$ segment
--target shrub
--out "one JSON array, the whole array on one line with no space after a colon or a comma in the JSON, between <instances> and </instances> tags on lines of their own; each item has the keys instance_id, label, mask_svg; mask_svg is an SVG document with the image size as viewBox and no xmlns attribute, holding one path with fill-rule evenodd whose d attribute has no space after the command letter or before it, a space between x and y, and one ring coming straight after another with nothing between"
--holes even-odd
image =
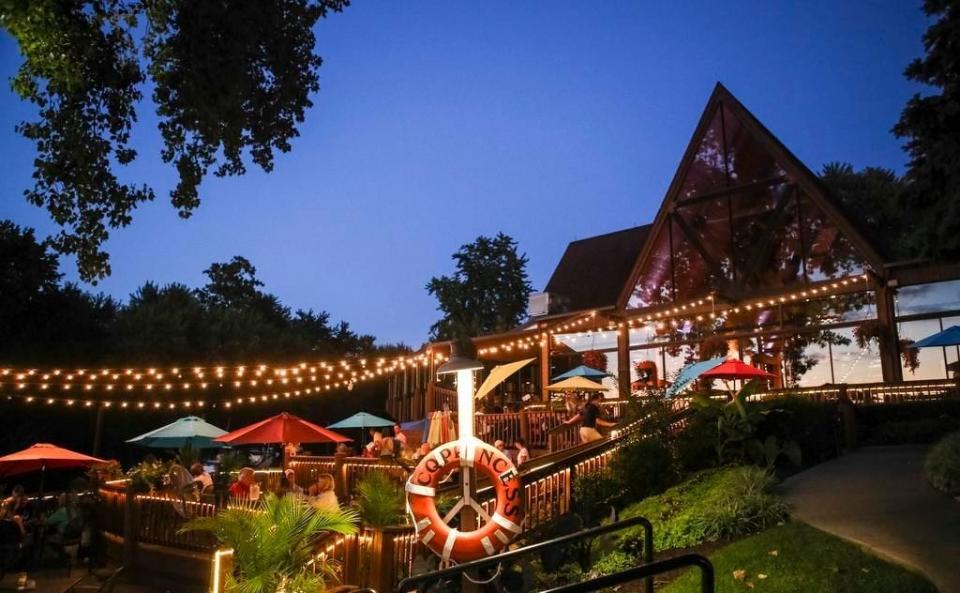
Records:
<instances>
[{"instance_id":1,"label":"shrub","mask_svg":"<svg viewBox=\"0 0 960 593\"><path fill-rule=\"evenodd\" d=\"M955 432L945 437L930 450L925 459L925 471L928 479L934 487L951 495L956 496L960 495L960 432Z\"/></svg>"},{"instance_id":2,"label":"shrub","mask_svg":"<svg viewBox=\"0 0 960 593\"><path fill-rule=\"evenodd\" d=\"M869 444L931 443L960 428L960 400L946 399L941 401L915 402L857 407L858 432L860 441Z\"/></svg>"},{"instance_id":3,"label":"shrub","mask_svg":"<svg viewBox=\"0 0 960 593\"><path fill-rule=\"evenodd\" d=\"M361 478L357 485L357 506L360 516L364 523L371 526L380 527L402 524L406 521L404 492L400 484L381 471L372 471Z\"/></svg>"},{"instance_id":4,"label":"shrub","mask_svg":"<svg viewBox=\"0 0 960 593\"><path fill-rule=\"evenodd\" d=\"M674 440L677 462L681 471L685 473L716 467L717 461L718 434L715 420L707 418L701 415L694 415L688 421L683 430L678 433Z\"/></svg>"},{"instance_id":5,"label":"shrub","mask_svg":"<svg viewBox=\"0 0 960 593\"><path fill-rule=\"evenodd\" d=\"M163 488L164 477L169 473L171 463L149 457L128 470L127 477L131 480L132 488L137 492L149 492Z\"/></svg>"},{"instance_id":6,"label":"shrub","mask_svg":"<svg viewBox=\"0 0 960 593\"><path fill-rule=\"evenodd\" d=\"M641 563L637 556L628 553L621 550L615 550L597 560L593 565L588 575L591 578L614 574L620 572L636 567Z\"/></svg>"},{"instance_id":7,"label":"shrub","mask_svg":"<svg viewBox=\"0 0 960 593\"><path fill-rule=\"evenodd\" d=\"M677 480L677 470L670 447L662 441L654 438L635 438L620 448L611 463L611 471L619 483L624 501L634 501L661 492Z\"/></svg>"},{"instance_id":8,"label":"shrub","mask_svg":"<svg viewBox=\"0 0 960 593\"><path fill-rule=\"evenodd\" d=\"M884 422L870 428L865 436L865 442L869 444L884 445L927 443L935 442L959 427L957 421L949 417L943 417Z\"/></svg>"},{"instance_id":9,"label":"shrub","mask_svg":"<svg viewBox=\"0 0 960 593\"><path fill-rule=\"evenodd\" d=\"M767 412L758 429L758 437L764 439L772 435L782 442L795 442L801 451L802 462L806 465L813 465L837 457L839 450L840 436L838 432L836 402L815 402L803 397L791 396L787 395L763 400L761 405Z\"/></svg>"},{"instance_id":10,"label":"shrub","mask_svg":"<svg viewBox=\"0 0 960 593\"><path fill-rule=\"evenodd\" d=\"M613 473L608 471L595 474L578 476L573 483L573 510L580 515L587 526L597 525L608 513L611 505L615 505L622 493L620 480L614 477Z\"/></svg>"},{"instance_id":11,"label":"shrub","mask_svg":"<svg viewBox=\"0 0 960 593\"><path fill-rule=\"evenodd\" d=\"M658 552L666 549L691 547L707 541L740 536L761 530L785 519L787 515L787 505L773 491L775 480L769 472L752 466L739 466L701 472L658 496L651 497L627 507L622 514L623 518L643 516L650 520L654 529L654 547ZM642 529L625 530L619 537L621 548L636 554L642 547Z\"/></svg>"}]
</instances>

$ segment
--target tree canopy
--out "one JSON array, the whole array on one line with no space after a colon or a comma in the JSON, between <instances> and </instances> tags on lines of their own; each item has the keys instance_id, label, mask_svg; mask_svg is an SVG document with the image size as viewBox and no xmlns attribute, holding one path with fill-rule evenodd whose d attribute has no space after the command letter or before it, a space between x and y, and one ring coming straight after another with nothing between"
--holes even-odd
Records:
<instances>
[{"instance_id":1,"label":"tree canopy","mask_svg":"<svg viewBox=\"0 0 960 593\"><path fill-rule=\"evenodd\" d=\"M323 60L315 53L314 25L331 11L342 11L348 0L203 0L0 0L0 25L16 39L24 61L12 82L14 92L37 107L38 119L21 123L16 130L37 145L32 187L24 192L28 201L45 209L61 229L50 245L61 253L76 255L81 278L91 282L110 274L109 256L102 248L111 230L128 225L138 204L155 199L154 187L121 181L119 169L138 158L129 141L146 85L150 85L162 143L161 158L174 167L179 178L169 197L181 216L188 217L200 204L199 186L209 171L216 176L242 175L248 159L267 172L273 169L275 151L288 152L319 85L318 70Z\"/></svg>"},{"instance_id":2,"label":"tree canopy","mask_svg":"<svg viewBox=\"0 0 960 593\"><path fill-rule=\"evenodd\" d=\"M956 261L960 254L960 5L954 0L925 0L924 9L927 15L938 18L927 30L923 39L926 55L913 61L904 72L907 78L930 86L934 90L928 94L916 94L908 101L893 132L905 140L910 160L905 177L908 184L906 191L906 206L915 230L908 237L911 248L919 255L947 261Z\"/></svg>"},{"instance_id":3,"label":"tree canopy","mask_svg":"<svg viewBox=\"0 0 960 593\"><path fill-rule=\"evenodd\" d=\"M71 284L62 284L56 255L48 244L37 241L32 230L21 228L8 221L0 221L0 334L0 361L21 364L86 364L114 361L130 364L261 361L287 361L297 357L321 357L357 353L405 351L404 345L376 346L374 336L355 333L346 321L332 322L326 311L296 310L284 306L276 296L265 291L252 263L240 256L227 262L213 263L205 272L208 282L197 290L178 283L163 285L147 282L136 290L125 305L108 296L90 294Z\"/></svg>"},{"instance_id":4,"label":"tree canopy","mask_svg":"<svg viewBox=\"0 0 960 593\"><path fill-rule=\"evenodd\" d=\"M524 319L528 297L532 289L526 272L527 256L518 252L516 240L499 232L494 238L480 236L472 243L463 245L452 257L456 263L456 270L452 276L433 277L427 285L427 291L438 299L438 310L444 314L431 328L431 339L440 340L500 332L513 328Z\"/></svg>"}]
</instances>

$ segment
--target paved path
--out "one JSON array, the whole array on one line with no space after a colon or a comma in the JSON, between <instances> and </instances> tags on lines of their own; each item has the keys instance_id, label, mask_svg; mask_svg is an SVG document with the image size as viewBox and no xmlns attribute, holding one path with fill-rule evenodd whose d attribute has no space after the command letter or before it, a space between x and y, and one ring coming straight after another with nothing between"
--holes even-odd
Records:
<instances>
[{"instance_id":1,"label":"paved path","mask_svg":"<svg viewBox=\"0 0 960 593\"><path fill-rule=\"evenodd\" d=\"M935 490L925 481L922 468L926 446L867 447L798 474L785 481L783 487L795 517L825 531L865 546L878 555L913 568L926 575L942 593L960 593L960 502Z\"/></svg>"}]
</instances>

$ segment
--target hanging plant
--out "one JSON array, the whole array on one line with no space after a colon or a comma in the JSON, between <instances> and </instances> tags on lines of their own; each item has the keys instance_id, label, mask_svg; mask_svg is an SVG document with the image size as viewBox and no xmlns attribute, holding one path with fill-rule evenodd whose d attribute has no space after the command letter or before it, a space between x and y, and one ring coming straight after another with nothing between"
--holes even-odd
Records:
<instances>
[{"instance_id":1,"label":"hanging plant","mask_svg":"<svg viewBox=\"0 0 960 593\"><path fill-rule=\"evenodd\" d=\"M909 339L901 339L899 343L901 355L905 367L913 374L920 365L919 356L919 349L913 346L915 340Z\"/></svg>"},{"instance_id":2,"label":"hanging plant","mask_svg":"<svg viewBox=\"0 0 960 593\"><path fill-rule=\"evenodd\" d=\"M862 323L853 330L854 337L859 348L867 350L872 342L879 344L882 328L878 320L870 320Z\"/></svg>"},{"instance_id":3,"label":"hanging plant","mask_svg":"<svg viewBox=\"0 0 960 593\"><path fill-rule=\"evenodd\" d=\"M607 370L607 358L604 353L594 350L586 351L581 354L581 360L583 364L594 369L606 372Z\"/></svg>"},{"instance_id":4,"label":"hanging plant","mask_svg":"<svg viewBox=\"0 0 960 593\"><path fill-rule=\"evenodd\" d=\"M712 335L704 339L699 346L699 356L700 360L707 360L727 355L729 349L727 340L718 335Z\"/></svg>"}]
</instances>

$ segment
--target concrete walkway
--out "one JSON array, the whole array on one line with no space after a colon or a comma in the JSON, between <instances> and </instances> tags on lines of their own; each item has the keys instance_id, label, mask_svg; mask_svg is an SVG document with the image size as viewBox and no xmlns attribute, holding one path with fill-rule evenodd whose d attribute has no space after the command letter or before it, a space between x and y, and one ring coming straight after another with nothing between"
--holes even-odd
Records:
<instances>
[{"instance_id":1,"label":"concrete walkway","mask_svg":"<svg viewBox=\"0 0 960 593\"><path fill-rule=\"evenodd\" d=\"M793 516L818 528L862 545L881 557L911 567L927 576L942 593L960 593L960 502L933 489L923 477L923 459L927 446L866 447L791 477L783 483L785 495L793 508Z\"/></svg>"}]
</instances>

